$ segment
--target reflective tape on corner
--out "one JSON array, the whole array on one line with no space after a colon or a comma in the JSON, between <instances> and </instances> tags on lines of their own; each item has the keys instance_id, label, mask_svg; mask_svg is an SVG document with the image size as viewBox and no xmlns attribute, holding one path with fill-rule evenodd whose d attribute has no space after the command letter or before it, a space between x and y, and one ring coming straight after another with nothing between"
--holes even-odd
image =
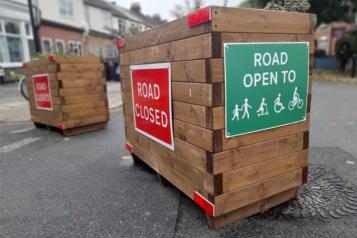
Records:
<instances>
[{"instance_id":1,"label":"reflective tape on corner","mask_svg":"<svg viewBox=\"0 0 357 238\"><path fill-rule=\"evenodd\" d=\"M211 7L208 6L208 7L203 8L189 14L188 13L187 19L187 23L190 28L206 23L211 21Z\"/></svg>"},{"instance_id":2,"label":"reflective tape on corner","mask_svg":"<svg viewBox=\"0 0 357 238\"><path fill-rule=\"evenodd\" d=\"M208 214L209 216L214 217L215 215L215 206L209 201L199 193L196 190L194 193L194 202Z\"/></svg>"}]
</instances>

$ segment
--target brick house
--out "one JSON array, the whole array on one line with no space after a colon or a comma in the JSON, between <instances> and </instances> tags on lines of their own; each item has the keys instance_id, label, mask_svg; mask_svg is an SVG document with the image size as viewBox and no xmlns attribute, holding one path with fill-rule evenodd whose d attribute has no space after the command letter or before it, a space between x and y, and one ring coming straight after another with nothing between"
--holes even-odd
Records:
<instances>
[{"instance_id":1,"label":"brick house","mask_svg":"<svg viewBox=\"0 0 357 238\"><path fill-rule=\"evenodd\" d=\"M41 43L41 48L43 53L51 53L55 52L59 54L81 55L83 54L84 36L87 26L84 11L83 0L38 0L38 5L42 13L42 18L41 25L39 29L39 36Z\"/></svg>"},{"instance_id":2,"label":"brick house","mask_svg":"<svg viewBox=\"0 0 357 238\"><path fill-rule=\"evenodd\" d=\"M347 23L343 22L331 22L333 23L326 24L322 24L316 29L315 34L316 45L316 49L321 50L323 50L327 56L334 56L336 51L335 47L337 40L338 40L345 36L345 34L349 31L354 28L354 25L352 24Z\"/></svg>"}]
</instances>

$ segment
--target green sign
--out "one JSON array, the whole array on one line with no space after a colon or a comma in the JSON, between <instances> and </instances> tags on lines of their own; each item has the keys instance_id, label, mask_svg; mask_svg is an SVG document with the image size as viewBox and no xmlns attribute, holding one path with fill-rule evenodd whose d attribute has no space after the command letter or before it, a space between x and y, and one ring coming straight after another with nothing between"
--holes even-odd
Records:
<instances>
[{"instance_id":1,"label":"green sign","mask_svg":"<svg viewBox=\"0 0 357 238\"><path fill-rule=\"evenodd\" d=\"M224 45L225 77L225 105L226 137L232 137L260 131L291 124L306 120L306 114L308 94L309 58L309 43L301 42L292 42L290 43L227 43Z\"/></svg>"}]
</instances>

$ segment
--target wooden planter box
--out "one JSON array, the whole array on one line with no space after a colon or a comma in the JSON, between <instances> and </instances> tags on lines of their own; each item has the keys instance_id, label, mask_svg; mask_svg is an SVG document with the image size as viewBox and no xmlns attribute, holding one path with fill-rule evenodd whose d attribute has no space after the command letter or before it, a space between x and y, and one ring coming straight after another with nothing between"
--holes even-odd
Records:
<instances>
[{"instance_id":1,"label":"wooden planter box","mask_svg":"<svg viewBox=\"0 0 357 238\"><path fill-rule=\"evenodd\" d=\"M65 136L80 134L86 132L105 128L109 119L109 114L105 80L103 76L103 65L99 57L89 56L49 56L48 59L44 59L31 61L24 64L24 72L26 76L29 98L29 103L32 121L39 127L56 128L62 131Z\"/></svg>"},{"instance_id":2,"label":"wooden planter box","mask_svg":"<svg viewBox=\"0 0 357 238\"><path fill-rule=\"evenodd\" d=\"M309 42L310 54L305 54L310 60L306 68L313 65L315 15L249 9L209 7L182 18L117 42L120 52L120 58L127 148L136 158L143 161L198 204L208 215L209 224L216 229L228 224L261 212L295 198L298 188L307 181L311 92L311 80L309 84L306 105L306 120L288 125L253 133L228 138L226 134L225 113L225 95L224 43L275 42ZM151 85L151 96L149 82L165 82L165 68L168 68L172 99L169 103L172 110L165 109L168 92L163 89L167 86L158 86L160 90ZM154 134L161 128L156 128L155 123L166 125L161 134L166 135L166 139L158 140ZM166 119L170 120L170 114L172 118L173 139L171 144L167 127ZM160 107L159 113L155 114L155 106ZM154 68L160 68L155 74ZM163 109L165 116L160 113Z\"/></svg>"}]
</instances>

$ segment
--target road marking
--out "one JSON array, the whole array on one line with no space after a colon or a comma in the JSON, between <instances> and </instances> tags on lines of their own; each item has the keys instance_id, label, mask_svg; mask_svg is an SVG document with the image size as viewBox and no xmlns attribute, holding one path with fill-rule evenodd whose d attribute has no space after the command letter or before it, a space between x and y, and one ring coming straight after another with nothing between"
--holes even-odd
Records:
<instances>
[{"instance_id":1,"label":"road marking","mask_svg":"<svg viewBox=\"0 0 357 238\"><path fill-rule=\"evenodd\" d=\"M31 126L33 127L30 127L26 128L13 131L9 132L13 134L24 133L32 130L36 127Z\"/></svg>"},{"instance_id":2,"label":"road marking","mask_svg":"<svg viewBox=\"0 0 357 238\"><path fill-rule=\"evenodd\" d=\"M43 137L29 137L24 139L2 147L0 147L0 154L3 153L9 153L15 150L32 143L37 141L41 139Z\"/></svg>"}]
</instances>

